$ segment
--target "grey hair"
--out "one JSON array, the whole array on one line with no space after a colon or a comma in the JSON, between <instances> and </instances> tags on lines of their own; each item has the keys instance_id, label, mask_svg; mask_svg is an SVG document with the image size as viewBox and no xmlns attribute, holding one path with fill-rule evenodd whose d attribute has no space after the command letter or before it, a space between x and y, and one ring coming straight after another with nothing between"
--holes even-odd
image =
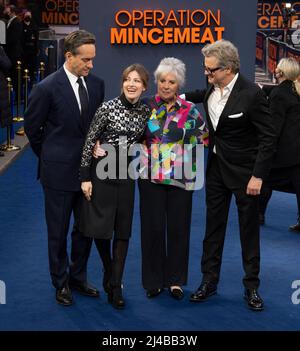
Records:
<instances>
[{"instance_id":1,"label":"grey hair","mask_svg":"<svg viewBox=\"0 0 300 351\"><path fill-rule=\"evenodd\" d=\"M164 57L160 62L154 73L155 83L157 83L163 73L164 74L171 73L175 75L177 83L178 83L180 89L184 86L185 82L185 78L186 70L185 64L180 60L176 58L172 57Z\"/></svg>"},{"instance_id":2,"label":"grey hair","mask_svg":"<svg viewBox=\"0 0 300 351\"><path fill-rule=\"evenodd\" d=\"M230 41L226 40L220 40L211 44L207 44L202 50L202 54L206 57L212 57L210 56L216 57L218 61L220 66L224 68L230 68L233 73L238 73L240 69L240 60L238 50Z\"/></svg>"}]
</instances>

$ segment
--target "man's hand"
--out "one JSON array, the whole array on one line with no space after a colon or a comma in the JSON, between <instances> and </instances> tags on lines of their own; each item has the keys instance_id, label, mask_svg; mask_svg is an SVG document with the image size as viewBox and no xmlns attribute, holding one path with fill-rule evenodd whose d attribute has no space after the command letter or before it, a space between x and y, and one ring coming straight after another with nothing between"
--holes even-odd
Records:
<instances>
[{"instance_id":1,"label":"man's hand","mask_svg":"<svg viewBox=\"0 0 300 351\"><path fill-rule=\"evenodd\" d=\"M249 195L259 195L262 186L262 182L263 182L261 178L257 178L253 176L252 176L248 183L246 193Z\"/></svg>"},{"instance_id":2,"label":"man's hand","mask_svg":"<svg viewBox=\"0 0 300 351\"><path fill-rule=\"evenodd\" d=\"M97 159L99 157L105 156L106 155L106 151L105 150L101 148L100 143L101 142L97 141L93 149L93 157Z\"/></svg>"},{"instance_id":3,"label":"man's hand","mask_svg":"<svg viewBox=\"0 0 300 351\"><path fill-rule=\"evenodd\" d=\"M86 199L89 201L91 200L92 192L92 183L89 181L85 182L82 182L81 184L81 188Z\"/></svg>"}]
</instances>

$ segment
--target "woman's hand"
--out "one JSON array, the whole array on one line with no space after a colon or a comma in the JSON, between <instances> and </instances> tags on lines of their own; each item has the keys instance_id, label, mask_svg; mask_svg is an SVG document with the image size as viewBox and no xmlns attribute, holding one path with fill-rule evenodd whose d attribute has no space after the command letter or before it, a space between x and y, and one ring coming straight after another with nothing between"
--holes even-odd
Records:
<instances>
[{"instance_id":1,"label":"woman's hand","mask_svg":"<svg viewBox=\"0 0 300 351\"><path fill-rule=\"evenodd\" d=\"M89 201L91 200L92 192L92 185L91 181L86 181L88 182L82 182L81 184L81 188L86 199Z\"/></svg>"},{"instance_id":2,"label":"woman's hand","mask_svg":"<svg viewBox=\"0 0 300 351\"><path fill-rule=\"evenodd\" d=\"M101 157L106 155L106 151L105 150L101 148L100 143L97 139L97 141L95 145L94 144L93 153L93 157L96 158Z\"/></svg>"}]
</instances>

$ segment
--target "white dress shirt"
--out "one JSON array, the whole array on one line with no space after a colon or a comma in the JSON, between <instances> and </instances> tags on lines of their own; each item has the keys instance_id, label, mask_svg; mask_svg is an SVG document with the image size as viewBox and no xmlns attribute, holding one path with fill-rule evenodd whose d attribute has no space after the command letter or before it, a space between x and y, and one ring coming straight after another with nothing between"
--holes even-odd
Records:
<instances>
[{"instance_id":1,"label":"white dress shirt","mask_svg":"<svg viewBox=\"0 0 300 351\"><path fill-rule=\"evenodd\" d=\"M66 68L66 64L64 64L63 67L66 73L72 87L77 101L78 103L79 109L81 113L81 105L79 95L79 84L77 83L78 77L72 73ZM85 81L82 76L80 79L82 79L83 84L87 91L88 91L87 88Z\"/></svg>"},{"instance_id":2,"label":"white dress shirt","mask_svg":"<svg viewBox=\"0 0 300 351\"><path fill-rule=\"evenodd\" d=\"M228 85L223 88L223 92L221 92L221 90L218 86L214 86L213 90L208 99L208 108L209 116L211 120L214 130L216 130L220 117L227 102L233 88L238 77L238 73L237 73ZM216 153L216 147L214 146L213 152Z\"/></svg>"}]
</instances>

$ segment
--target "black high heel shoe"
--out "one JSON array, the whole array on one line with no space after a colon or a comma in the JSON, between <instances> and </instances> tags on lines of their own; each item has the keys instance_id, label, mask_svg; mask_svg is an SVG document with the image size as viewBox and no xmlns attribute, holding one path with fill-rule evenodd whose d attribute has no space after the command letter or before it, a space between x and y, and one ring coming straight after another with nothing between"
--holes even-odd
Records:
<instances>
[{"instance_id":1,"label":"black high heel shoe","mask_svg":"<svg viewBox=\"0 0 300 351\"><path fill-rule=\"evenodd\" d=\"M113 286L109 285L108 297L108 301L114 308L118 309L122 309L125 307L125 303L124 299L122 295L122 287L120 286Z\"/></svg>"}]
</instances>

